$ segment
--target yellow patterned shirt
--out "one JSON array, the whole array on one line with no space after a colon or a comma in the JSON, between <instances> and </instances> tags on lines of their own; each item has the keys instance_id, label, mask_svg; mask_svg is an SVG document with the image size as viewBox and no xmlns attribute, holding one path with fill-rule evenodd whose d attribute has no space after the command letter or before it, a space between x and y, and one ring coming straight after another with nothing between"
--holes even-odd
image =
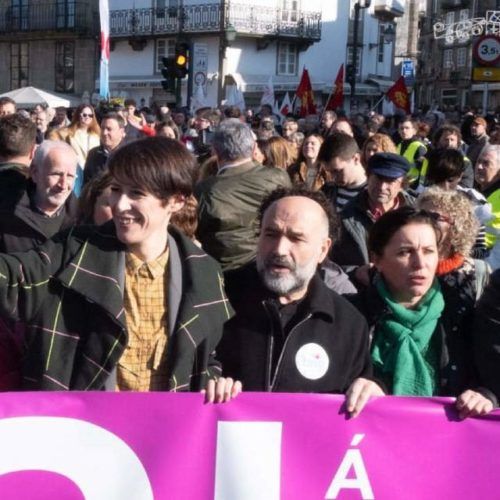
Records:
<instances>
[{"instance_id":1,"label":"yellow patterned shirt","mask_svg":"<svg viewBox=\"0 0 500 500\"><path fill-rule=\"evenodd\" d=\"M155 391L168 390L168 378L166 368L166 358L168 334L167 291L168 270L167 266L169 253L168 249L153 262L144 262L130 252L126 253L126 264L124 305L129 339L128 344L117 366L117 391Z\"/></svg>"}]
</instances>

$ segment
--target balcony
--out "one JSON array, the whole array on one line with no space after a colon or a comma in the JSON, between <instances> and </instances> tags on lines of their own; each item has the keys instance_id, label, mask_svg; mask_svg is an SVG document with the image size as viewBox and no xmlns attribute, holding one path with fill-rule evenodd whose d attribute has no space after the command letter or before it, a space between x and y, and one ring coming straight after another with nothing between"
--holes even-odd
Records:
<instances>
[{"instance_id":1,"label":"balcony","mask_svg":"<svg viewBox=\"0 0 500 500\"><path fill-rule=\"evenodd\" d=\"M403 4L399 1L395 0L376 0L374 7L374 16L383 22L389 22L393 21L397 17L403 17L405 9Z\"/></svg>"},{"instance_id":2,"label":"balcony","mask_svg":"<svg viewBox=\"0 0 500 500\"><path fill-rule=\"evenodd\" d=\"M180 33L221 33L228 24L232 25L238 34L258 37L262 36L304 38L316 41L321 38L321 12L307 12L231 3L223 17L220 4L204 4L184 6L183 8L174 8L156 9L152 8L117 10L110 11L110 34L112 38L129 37L143 37L155 35L174 35Z\"/></svg>"},{"instance_id":3,"label":"balcony","mask_svg":"<svg viewBox=\"0 0 500 500\"><path fill-rule=\"evenodd\" d=\"M94 34L99 32L99 20L96 13L93 9L93 2L88 1L76 2L41 2L19 6L10 6L0 11L0 36L33 33L62 32L66 34L75 32L79 34L87 32Z\"/></svg>"},{"instance_id":4,"label":"balcony","mask_svg":"<svg viewBox=\"0 0 500 500\"><path fill-rule=\"evenodd\" d=\"M444 10L460 8L465 8L470 6L470 0L442 0L441 3L441 8Z\"/></svg>"}]
</instances>

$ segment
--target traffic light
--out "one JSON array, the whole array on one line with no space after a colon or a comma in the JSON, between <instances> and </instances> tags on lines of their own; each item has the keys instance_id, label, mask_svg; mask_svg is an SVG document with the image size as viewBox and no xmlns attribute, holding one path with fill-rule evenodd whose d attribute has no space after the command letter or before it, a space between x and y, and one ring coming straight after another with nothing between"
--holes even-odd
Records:
<instances>
[{"instance_id":1,"label":"traffic light","mask_svg":"<svg viewBox=\"0 0 500 500\"><path fill-rule=\"evenodd\" d=\"M176 81L176 75L175 77L176 70L175 57L162 57L162 61L163 67L161 70L162 75L165 79L160 82L164 90L175 93Z\"/></svg>"},{"instance_id":2,"label":"traffic light","mask_svg":"<svg viewBox=\"0 0 500 500\"><path fill-rule=\"evenodd\" d=\"M189 53L189 45L186 43L177 43L175 47L175 66L176 78L183 78L188 75Z\"/></svg>"}]
</instances>

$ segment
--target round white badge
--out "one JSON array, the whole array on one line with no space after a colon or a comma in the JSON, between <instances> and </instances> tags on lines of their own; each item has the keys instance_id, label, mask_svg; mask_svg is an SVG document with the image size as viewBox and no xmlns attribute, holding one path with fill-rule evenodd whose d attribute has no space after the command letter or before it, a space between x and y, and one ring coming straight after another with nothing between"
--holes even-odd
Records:
<instances>
[{"instance_id":1,"label":"round white badge","mask_svg":"<svg viewBox=\"0 0 500 500\"><path fill-rule=\"evenodd\" d=\"M301 375L308 379L313 380L319 379L325 375L328 369L330 361L327 353L323 347L315 343L309 343L302 346L298 351L295 358L296 366Z\"/></svg>"}]
</instances>

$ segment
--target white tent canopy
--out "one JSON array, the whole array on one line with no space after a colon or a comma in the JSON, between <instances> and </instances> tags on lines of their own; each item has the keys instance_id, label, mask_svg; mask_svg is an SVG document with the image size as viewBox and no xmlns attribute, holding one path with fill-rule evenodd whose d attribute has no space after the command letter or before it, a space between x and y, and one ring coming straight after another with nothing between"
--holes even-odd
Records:
<instances>
[{"instance_id":1,"label":"white tent canopy","mask_svg":"<svg viewBox=\"0 0 500 500\"><path fill-rule=\"evenodd\" d=\"M19 108L31 108L39 104L45 105L51 107L56 107L60 106L69 107L77 106L81 102L81 98L72 97L62 94L52 93L33 87L29 86L13 90L0 95L0 97L8 97L14 100Z\"/></svg>"}]
</instances>

